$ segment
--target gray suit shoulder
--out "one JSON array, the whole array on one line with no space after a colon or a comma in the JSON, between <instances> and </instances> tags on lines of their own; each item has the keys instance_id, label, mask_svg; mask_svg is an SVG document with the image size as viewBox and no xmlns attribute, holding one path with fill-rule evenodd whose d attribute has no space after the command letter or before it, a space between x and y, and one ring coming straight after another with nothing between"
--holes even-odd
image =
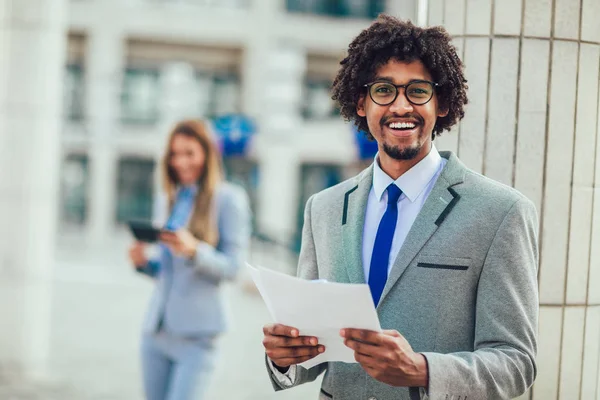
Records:
<instances>
[{"instance_id":1,"label":"gray suit shoulder","mask_svg":"<svg viewBox=\"0 0 600 400\"><path fill-rule=\"evenodd\" d=\"M465 176L464 189L470 197L484 204L497 204L504 208L509 209L518 203L528 208L535 208L533 202L518 190L512 187L492 179L474 171L467 169Z\"/></svg>"}]
</instances>

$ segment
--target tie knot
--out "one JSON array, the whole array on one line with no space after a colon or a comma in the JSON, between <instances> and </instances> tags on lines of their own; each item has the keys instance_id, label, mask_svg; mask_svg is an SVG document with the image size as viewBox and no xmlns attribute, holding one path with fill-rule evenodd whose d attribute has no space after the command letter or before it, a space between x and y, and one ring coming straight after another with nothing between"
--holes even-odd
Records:
<instances>
[{"instance_id":1,"label":"tie knot","mask_svg":"<svg viewBox=\"0 0 600 400\"><path fill-rule=\"evenodd\" d=\"M394 183L393 183L388 186L387 190L388 194L388 204L393 204L397 203L399 198L402 193L401 189L397 187Z\"/></svg>"}]
</instances>

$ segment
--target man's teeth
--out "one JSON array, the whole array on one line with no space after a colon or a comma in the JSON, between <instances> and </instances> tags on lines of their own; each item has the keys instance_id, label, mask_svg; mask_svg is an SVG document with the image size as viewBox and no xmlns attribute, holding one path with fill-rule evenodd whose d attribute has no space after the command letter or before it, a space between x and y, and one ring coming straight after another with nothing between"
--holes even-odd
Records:
<instances>
[{"instance_id":1,"label":"man's teeth","mask_svg":"<svg viewBox=\"0 0 600 400\"><path fill-rule=\"evenodd\" d=\"M416 125L413 123L398 122L394 122L389 124L389 127L393 129L411 129L415 127Z\"/></svg>"}]
</instances>

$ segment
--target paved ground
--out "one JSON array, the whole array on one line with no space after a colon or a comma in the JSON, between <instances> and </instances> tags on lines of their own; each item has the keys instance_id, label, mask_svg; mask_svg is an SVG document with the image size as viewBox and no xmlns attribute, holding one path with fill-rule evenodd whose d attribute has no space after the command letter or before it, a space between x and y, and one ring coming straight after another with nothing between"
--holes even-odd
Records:
<instances>
[{"instance_id":1,"label":"paved ground","mask_svg":"<svg viewBox=\"0 0 600 400\"><path fill-rule=\"evenodd\" d=\"M53 279L37 281L25 281L4 276L0 283L0 318L3 322L0 332L0 400L141 400L140 374L138 360L138 339L142 317L152 286L152 281L132 272L124 257L127 237L118 236L105 246L90 248L76 238L61 239ZM264 371L261 326L270 319L261 299L251 287L245 274L238 281L225 287L233 324L229 332L221 339L219 364L210 390L210 400L235 399L269 399L294 400L316 398L319 384L310 384L289 391L274 393ZM254 250L252 260L263 265L278 262L264 255L270 253Z\"/></svg>"}]
</instances>

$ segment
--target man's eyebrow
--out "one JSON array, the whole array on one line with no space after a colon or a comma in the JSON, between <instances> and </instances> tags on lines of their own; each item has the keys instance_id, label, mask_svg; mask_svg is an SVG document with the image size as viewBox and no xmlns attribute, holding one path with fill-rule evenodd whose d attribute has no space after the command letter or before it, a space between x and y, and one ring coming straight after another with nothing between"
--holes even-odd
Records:
<instances>
[{"instance_id":1,"label":"man's eyebrow","mask_svg":"<svg viewBox=\"0 0 600 400\"><path fill-rule=\"evenodd\" d=\"M376 76L373 81L374 82L388 82L394 84L395 84L394 80L392 77L386 76ZM427 79L423 78L411 78L406 84L418 81L428 81Z\"/></svg>"},{"instance_id":2,"label":"man's eyebrow","mask_svg":"<svg viewBox=\"0 0 600 400\"><path fill-rule=\"evenodd\" d=\"M376 76L374 79L374 81L387 81L391 83L395 82L394 81L392 77L384 76Z\"/></svg>"}]
</instances>

